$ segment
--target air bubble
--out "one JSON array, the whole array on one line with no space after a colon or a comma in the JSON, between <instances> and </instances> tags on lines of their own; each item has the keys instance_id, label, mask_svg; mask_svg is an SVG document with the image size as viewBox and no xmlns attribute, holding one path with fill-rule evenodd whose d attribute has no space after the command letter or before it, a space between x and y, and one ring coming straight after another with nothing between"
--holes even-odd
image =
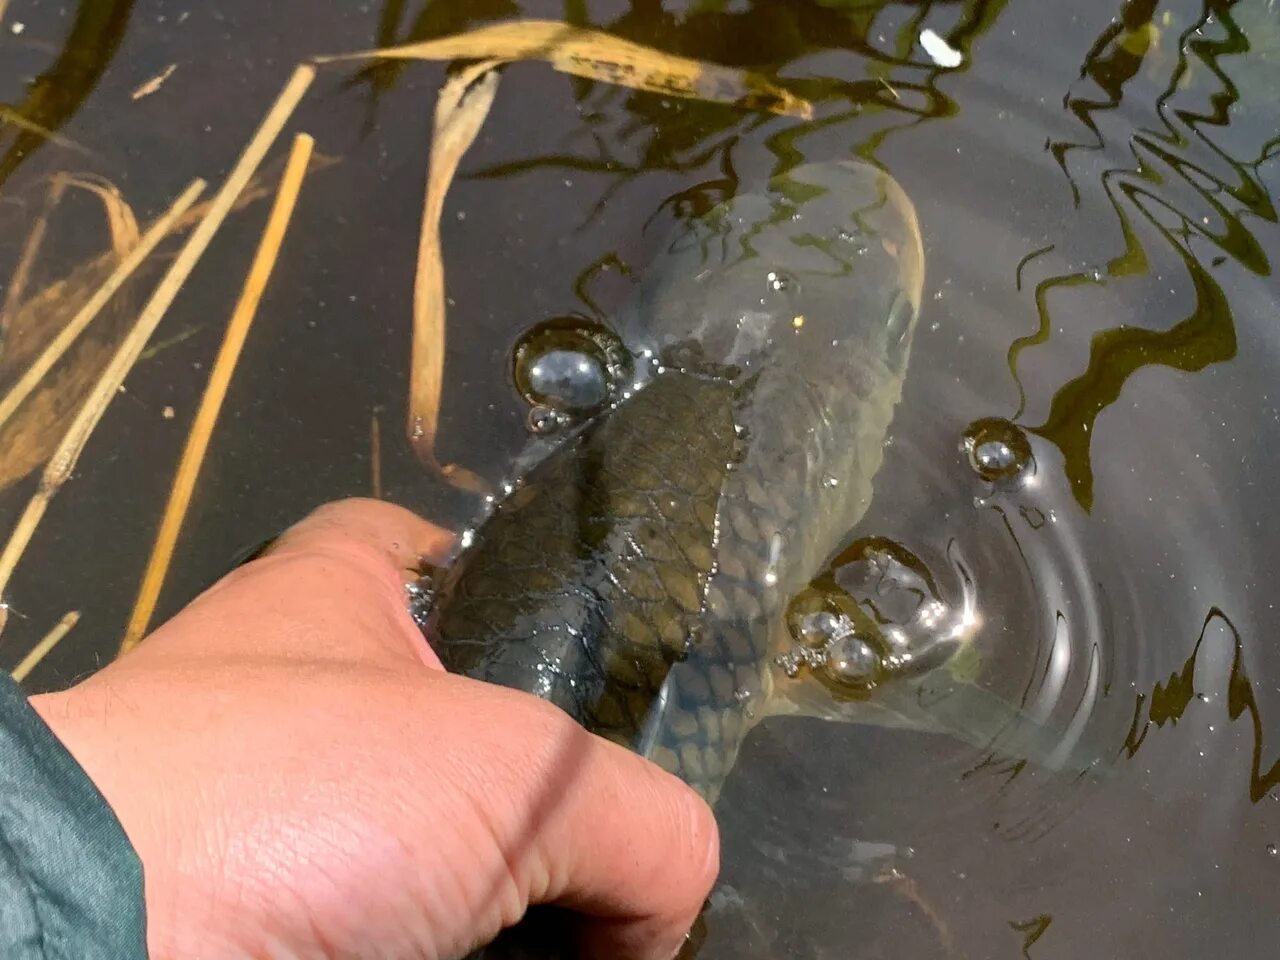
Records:
<instances>
[{"instance_id":1,"label":"air bubble","mask_svg":"<svg viewBox=\"0 0 1280 960\"><path fill-rule=\"evenodd\" d=\"M607 373L597 357L576 351L552 349L539 356L529 365L527 373L530 391L540 397L548 398L563 409L580 410L599 408L606 401L608 392Z\"/></svg>"},{"instance_id":2,"label":"air bubble","mask_svg":"<svg viewBox=\"0 0 1280 960\"><path fill-rule=\"evenodd\" d=\"M1021 428L1009 421L999 418L986 418L974 422L965 430L963 446L973 470L985 480L992 482L1008 481L1033 470L1034 460L1029 441Z\"/></svg>"},{"instance_id":3,"label":"air bubble","mask_svg":"<svg viewBox=\"0 0 1280 960\"><path fill-rule=\"evenodd\" d=\"M766 278L768 288L770 291L782 293L795 291L798 287L798 282L791 276L785 272L777 271L771 271Z\"/></svg>"},{"instance_id":4,"label":"air bubble","mask_svg":"<svg viewBox=\"0 0 1280 960\"><path fill-rule=\"evenodd\" d=\"M872 686L900 677L919 675L945 663L974 636L980 625L975 596L967 589L951 603L942 595L932 573L920 558L900 544L887 538L871 537L856 540L838 554L805 589L796 594L787 606L786 622L792 645L777 663L789 672L811 666L824 680L844 686Z\"/></svg>"},{"instance_id":5,"label":"air bubble","mask_svg":"<svg viewBox=\"0 0 1280 960\"><path fill-rule=\"evenodd\" d=\"M542 322L529 331L516 343L512 361L513 380L518 391L531 406L530 428L540 433L540 427L559 428L572 420L591 416L616 400L622 388L632 377L630 358L618 337L602 325L583 317L569 316ZM541 408L558 413L556 424Z\"/></svg>"},{"instance_id":6,"label":"air bubble","mask_svg":"<svg viewBox=\"0 0 1280 960\"><path fill-rule=\"evenodd\" d=\"M828 649L824 669L829 677L839 683L857 686L871 685L877 677L881 664L880 658L873 647L865 640L855 635L851 635L835 641Z\"/></svg>"},{"instance_id":7,"label":"air bubble","mask_svg":"<svg viewBox=\"0 0 1280 960\"><path fill-rule=\"evenodd\" d=\"M848 620L829 611L823 610L800 617L792 632L795 640L802 645L811 649L823 649L834 640L842 637L853 631Z\"/></svg>"}]
</instances>

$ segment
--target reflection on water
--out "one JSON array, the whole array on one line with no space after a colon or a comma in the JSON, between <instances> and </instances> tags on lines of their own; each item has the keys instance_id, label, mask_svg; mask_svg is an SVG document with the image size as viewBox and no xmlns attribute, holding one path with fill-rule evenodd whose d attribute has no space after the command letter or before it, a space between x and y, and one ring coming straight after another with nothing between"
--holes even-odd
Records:
<instances>
[{"instance_id":1,"label":"reflection on water","mask_svg":"<svg viewBox=\"0 0 1280 960\"><path fill-rule=\"evenodd\" d=\"M1238 345L1229 300L1211 271L1228 257L1260 276L1270 276L1269 260L1242 218L1249 214L1275 224L1276 209L1249 165L1233 159L1215 143L1212 128L1225 127L1240 94L1218 62L1247 52L1248 40L1231 17L1232 2L1206 2L1200 16L1181 29L1175 41L1165 41L1176 53L1176 62L1154 103L1160 126L1143 125L1128 136L1134 164L1105 169L1100 185L1115 212L1126 248L1099 267L1041 280L1035 291L1041 321L1037 334L1017 340L1010 348L1010 364L1015 370L1022 349L1048 341L1054 322L1048 297L1055 288L1133 278L1151 278L1151 264L1142 233L1178 258L1195 292L1191 313L1174 324L1153 329L1126 324L1095 332L1087 370L1058 389L1045 421L1033 429L1063 450L1075 494L1087 510L1094 499L1089 436L1099 413L1117 400L1128 378L1144 366L1163 365L1190 372L1234 358ZM1108 26L1091 49L1081 71L1109 95L1105 102L1069 92L1065 104L1095 137L1092 144L1053 142L1049 147L1071 181L1074 197L1081 198L1067 158L1071 149L1103 149L1097 113L1120 108L1125 83L1137 75L1155 40L1173 29L1153 26L1155 0L1132 0L1124 5L1121 20ZM1195 86L1191 85L1192 64L1198 68ZM1194 93L1179 96L1185 86Z\"/></svg>"},{"instance_id":2,"label":"reflection on water","mask_svg":"<svg viewBox=\"0 0 1280 960\"><path fill-rule=\"evenodd\" d=\"M553 75L537 64L508 66L493 114L451 193L443 230L452 305L442 452L497 481L509 476L528 435L529 404L511 382L510 349L536 324L571 315L609 324L669 232L753 184L804 163L857 155L882 163L904 186L921 214L928 288L906 384L869 513L845 544L888 543L918 563L948 610L970 596L980 627L929 703L941 733L775 716L756 729L720 802L726 861L700 956L707 958L1201 956L1254 956L1280 933L1269 884L1280 864L1280 622L1267 572L1280 563L1271 478L1280 473L1275 198L1280 188L1280 11L1269 0L845 2L835 0L387 1L369 9L233 4L158 27L161 6L86 0L63 17L41 0L11 0L0 28L0 99L23 119L89 149L71 160L44 135L2 121L0 279L9 277L39 206L34 181L73 164L111 177L140 208L157 209L189 176L217 174L294 61L316 52L425 38L515 16L560 17L681 54L754 69L815 103L812 120L760 116ZM299 249L283 264L244 362L165 604L170 612L222 570L232 556L321 499L368 490L371 410L386 424L403 420L407 321L429 107L440 67L392 65L332 77L298 119L342 163L300 211ZM12 663L67 609L83 609L83 622L32 680L43 687L67 680L115 649L167 485L255 222L248 214L211 253L160 339L180 338L134 373L13 584L5 648ZM387 496L463 526L476 504L423 478L408 450L383 436L377 475ZM523 385L552 411L593 390L558 346ZM964 57L954 69L936 65L918 41L930 28ZM129 92L172 61L181 65L162 91L134 105ZM0 499L7 524L29 492L19 484ZM1022 725L1001 735L999 706L1016 709ZM875 600L868 566L849 593ZM79 249L46 269L55 278L83 259ZM116 543L111 565L85 543Z\"/></svg>"},{"instance_id":3,"label":"reflection on water","mask_svg":"<svg viewBox=\"0 0 1280 960\"><path fill-rule=\"evenodd\" d=\"M1131 760L1151 732L1152 725L1158 728L1178 723L1194 699L1207 704L1217 697L1225 696L1228 718L1233 721L1248 719L1252 741L1248 797L1255 803L1267 796L1280 784L1280 752L1272 743L1269 753L1277 757L1268 768L1264 742L1264 726L1254 687L1244 662L1244 648L1240 633L1224 612L1214 607L1209 614L1191 653L1180 672L1171 675L1166 683L1156 683L1150 694L1139 693L1136 698L1133 724L1125 739L1124 748ZM1196 666L1209 629L1216 622L1227 631L1231 640L1231 667L1224 686L1197 689ZM1268 852L1274 849L1274 844L1268 844Z\"/></svg>"},{"instance_id":4,"label":"reflection on water","mask_svg":"<svg viewBox=\"0 0 1280 960\"><path fill-rule=\"evenodd\" d=\"M22 124L11 122L6 124L14 128L11 141L0 158L0 186L23 161L57 133L77 112L91 93L116 52L128 26L134 0L80 0L57 57L28 84L23 101L5 106L5 114L0 114L0 135L10 132L3 130L5 115L20 117Z\"/></svg>"}]
</instances>

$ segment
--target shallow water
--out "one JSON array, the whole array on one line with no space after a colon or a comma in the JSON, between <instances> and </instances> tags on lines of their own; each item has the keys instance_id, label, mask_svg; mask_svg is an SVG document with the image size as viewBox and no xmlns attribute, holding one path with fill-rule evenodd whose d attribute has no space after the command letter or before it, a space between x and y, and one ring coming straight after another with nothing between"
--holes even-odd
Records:
<instances>
[{"instance_id":1,"label":"shallow water","mask_svg":"<svg viewBox=\"0 0 1280 960\"><path fill-rule=\"evenodd\" d=\"M25 141L0 164L0 276L13 268L51 172L88 169L114 180L142 217L157 214L193 175L222 176L295 62L314 53L452 32L491 17L567 16L667 50L767 69L817 105L812 121L771 118L587 84L530 63L508 69L492 114L450 194L443 230L451 309L441 455L498 482L525 441L528 408L509 381L509 348L530 325L574 310L608 316L632 291L620 264L638 273L674 222L798 162L862 154L885 165L915 200L926 242L926 303L874 503L856 534L889 538L924 559L951 600L960 598L959 561L971 574L982 624L976 680L1102 759L1084 778L1002 760L952 738L790 719L771 720L754 733L720 804L727 837L725 872L703 957L896 957L1259 956L1280 932L1270 892L1280 873L1280 623L1265 570L1280 566L1280 520L1270 494L1280 470L1276 257L1280 244L1272 198L1280 191L1280 10L1270 3L1006 2L450 3L359 5L85 3L78 9L12 0L0 25L0 101L18 108L43 70L58 93L30 117L84 148ZM409 302L431 107L444 70L429 64L347 83L352 73L325 73L293 121L340 163L313 175L235 381L159 613L168 615L227 568L236 554L326 499L371 490L371 419L380 422L382 494L451 525L465 523L475 503L424 476L403 440ZM30 679L37 689L68 682L114 653L182 443L263 217L261 204L231 220L156 335L165 348L135 370L46 519L5 598L13 606L0 650L11 665L69 608L84 620ZM972 471L961 445L965 428L982 417L1010 418L1028 435L1036 463L1032 482L994 487ZM106 240L99 211L80 200L51 228L46 281ZM958 69L938 68L917 39L930 28L966 55ZM0 493L0 518L8 528L33 488L31 479ZM134 101L133 90L176 62L159 91ZM0 152L16 147L17 131L0 125Z\"/></svg>"}]
</instances>

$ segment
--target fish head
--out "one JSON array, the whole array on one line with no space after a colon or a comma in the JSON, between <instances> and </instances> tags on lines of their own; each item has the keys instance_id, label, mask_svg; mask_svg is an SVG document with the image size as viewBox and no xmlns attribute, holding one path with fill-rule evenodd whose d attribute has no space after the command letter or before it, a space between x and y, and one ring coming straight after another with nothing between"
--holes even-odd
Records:
<instances>
[{"instance_id":1,"label":"fish head","mask_svg":"<svg viewBox=\"0 0 1280 960\"><path fill-rule=\"evenodd\" d=\"M716 367L757 382L791 378L799 369L812 381L827 379L828 367L853 353L885 359L898 372L904 370L922 299L924 268L923 246L916 210L902 188L888 173L864 161L838 161L804 165L772 178L764 189L735 197L681 228L648 268L638 296L619 324L622 337L632 351L683 367Z\"/></svg>"}]
</instances>

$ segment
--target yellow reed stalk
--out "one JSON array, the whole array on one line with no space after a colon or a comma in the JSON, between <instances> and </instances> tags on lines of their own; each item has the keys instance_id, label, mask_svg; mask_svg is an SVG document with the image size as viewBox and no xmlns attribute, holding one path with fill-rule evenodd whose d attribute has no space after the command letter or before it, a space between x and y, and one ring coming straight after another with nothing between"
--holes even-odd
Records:
<instances>
[{"instance_id":1,"label":"yellow reed stalk","mask_svg":"<svg viewBox=\"0 0 1280 960\"><path fill-rule=\"evenodd\" d=\"M12 678L21 684L78 622L81 616L80 611L71 611L64 615L59 622L43 639L36 644L12 671Z\"/></svg>"},{"instance_id":2,"label":"yellow reed stalk","mask_svg":"<svg viewBox=\"0 0 1280 960\"><path fill-rule=\"evenodd\" d=\"M122 382L245 187L315 76L315 69L305 65L297 68L215 197L204 220L195 227L143 309L135 325L121 343L46 466L37 492L31 499L0 556L0 598L53 496L67 479L93 431Z\"/></svg>"},{"instance_id":3,"label":"yellow reed stalk","mask_svg":"<svg viewBox=\"0 0 1280 960\"><path fill-rule=\"evenodd\" d=\"M178 467L163 517L119 651L124 654L141 640L151 622L210 441L235 369L262 297L277 260L304 179L315 141L305 133L296 138L256 254L226 330Z\"/></svg>"}]
</instances>

